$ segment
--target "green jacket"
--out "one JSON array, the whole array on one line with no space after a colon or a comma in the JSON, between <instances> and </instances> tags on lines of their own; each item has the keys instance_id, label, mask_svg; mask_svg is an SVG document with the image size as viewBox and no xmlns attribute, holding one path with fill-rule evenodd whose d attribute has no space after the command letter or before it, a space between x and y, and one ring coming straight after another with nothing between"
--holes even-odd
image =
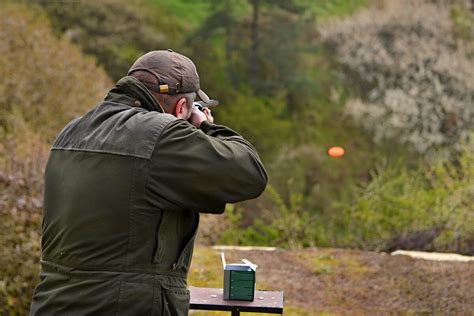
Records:
<instances>
[{"instance_id":1,"label":"green jacket","mask_svg":"<svg viewBox=\"0 0 474 316\"><path fill-rule=\"evenodd\" d=\"M102 102L82 117L74 120L67 125L54 142L46 168L44 201L41 281L34 292L30 315L188 315L189 297L186 279L191 260L199 219L199 212L223 214L226 204L254 198L261 194L267 184L267 174L253 146L230 128L205 122L197 129L185 121L164 113L146 88L133 77L123 77Z\"/></svg>"}]
</instances>

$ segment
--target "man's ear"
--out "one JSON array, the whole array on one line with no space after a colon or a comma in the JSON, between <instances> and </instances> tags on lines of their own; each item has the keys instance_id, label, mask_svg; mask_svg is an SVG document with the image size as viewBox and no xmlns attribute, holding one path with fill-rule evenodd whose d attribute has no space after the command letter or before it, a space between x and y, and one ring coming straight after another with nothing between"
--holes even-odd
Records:
<instances>
[{"instance_id":1,"label":"man's ear","mask_svg":"<svg viewBox=\"0 0 474 316\"><path fill-rule=\"evenodd\" d=\"M186 119L187 113L186 103L186 99L184 98L180 98L177 102L173 113L175 117L179 118Z\"/></svg>"}]
</instances>

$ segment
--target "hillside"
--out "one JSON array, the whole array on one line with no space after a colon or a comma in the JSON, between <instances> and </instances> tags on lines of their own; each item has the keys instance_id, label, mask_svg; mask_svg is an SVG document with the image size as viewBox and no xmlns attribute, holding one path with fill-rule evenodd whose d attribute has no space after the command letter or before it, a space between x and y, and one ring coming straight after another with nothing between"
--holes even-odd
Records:
<instances>
[{"instance_id":1,"label":"hillside","mask_svg":"<svg viewBox=\"0 0 474 316\"><path fill-rule=\"evenodd\" d=\"M444 314L467 315L474 310L474 263L439 262L414 259L404 256L393 256L383 253L327 248L309 248L304 250L287 250L265 251L260 250L242 251L234 250L226 252L227 262L237 262L244 257L259 265L257 272L257 289L283 290L285 294L285 315L339 315L343 314L372 315L392 313L399 314ZM189 286L222 287L222 268L218 251L200 245L195 252L190 273ZM197 312L193 315L205 315Z\"/></svg>"}]
</instances>

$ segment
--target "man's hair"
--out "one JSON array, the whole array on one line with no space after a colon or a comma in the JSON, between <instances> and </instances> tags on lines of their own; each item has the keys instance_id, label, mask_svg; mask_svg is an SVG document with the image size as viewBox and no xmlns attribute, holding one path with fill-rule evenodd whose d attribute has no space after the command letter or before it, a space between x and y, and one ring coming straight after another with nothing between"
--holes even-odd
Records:
<instances>
[{"instance_id":1,"label":"man's hair","mask_svg":"<svg viewBox=\"0 0 474 316\"><path fill-rule=\"evenodd\" d=\"M147 82L155 85L159 83L156 77L150 73L146 71L142 70L133 71L130 75L134 77L143 83L150 91L161 106L166 110L172 110L180 98L185 98L189 108L191 107L195 99L196 93L192 92L172 95L173 94L169 94L159 93L152 90Z\"/></svg>"}]
</instances>

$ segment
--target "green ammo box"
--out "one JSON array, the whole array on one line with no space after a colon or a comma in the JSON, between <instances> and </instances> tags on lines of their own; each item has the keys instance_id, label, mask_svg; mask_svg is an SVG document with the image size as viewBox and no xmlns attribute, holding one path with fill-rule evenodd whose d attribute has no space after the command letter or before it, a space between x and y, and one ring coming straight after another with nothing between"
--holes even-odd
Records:
<instances>
[{"instance_id":1,"label":"green ammo box","mask_svg":"<svg viewBox=\"0 0 474 316\"><path fill-rule=\"evenodd\" d=\"M224 272L224 285L223 296L224 300L234 300L253 301L255 292L256 280L256 266L247 260L242 260L245 264L225 264L225 260L222 253Z\"/></svg>"}]
</instances>

